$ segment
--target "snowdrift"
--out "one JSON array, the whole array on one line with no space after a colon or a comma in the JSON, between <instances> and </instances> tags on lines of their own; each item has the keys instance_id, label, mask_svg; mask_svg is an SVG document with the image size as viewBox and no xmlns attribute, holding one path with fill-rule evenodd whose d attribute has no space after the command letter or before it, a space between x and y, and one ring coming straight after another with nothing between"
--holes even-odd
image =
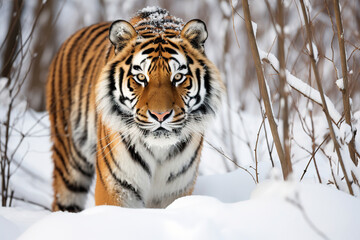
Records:
<instances>
[{"instance_id":1,"label":"snowdrift","mask_svg":"<svg viewBox=\"0 0 360 240\"><path fill-rule=\"evenodd\" d=\"M247 197L238 193L242 192L241 186L237 188L229 187L232 180L239 178L243 178L244 172L238 171L232 173L215 176L222 184L222 190L216 187L210 196L195 195L178 199L166 209L129 209L111 206L102 206L89 208L78 214L61 212L52 213L44 211L32 211L15 208L0 208L0 234L7 233L3 239L14 239L20 235L19 239L23 240L32 239L111 239L115 238L132 239L278 239L358 239L360 232L358 225L360 221L360 201L350 195L324 185L276 181L266 181L256 186L248 200L241 199ZM196 190L198 194L206 194L201 190L201 178ZM224 191L226 196L234 196L225 199L226 203L218 199L224 196Z\"/></svg>"}]
</instances>

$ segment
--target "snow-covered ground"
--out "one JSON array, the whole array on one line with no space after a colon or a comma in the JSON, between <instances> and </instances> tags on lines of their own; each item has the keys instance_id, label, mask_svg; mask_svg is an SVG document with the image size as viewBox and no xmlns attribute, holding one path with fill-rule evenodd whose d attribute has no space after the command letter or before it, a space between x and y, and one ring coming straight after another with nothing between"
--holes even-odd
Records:
<instances>
[{"instance_id":1,"label":"snow-covered ground","mask_svg":"<svg viewBox=\"0 0 360 240\"><path fill-rule=\"evenodd\" d=\"M132 239L276 239L359 239L360 231L358 224L360 220L360 204L359 200L346 194L323 185L302 183L286 182L271 180L263 182L256 187L244 178L244 174L239 170L229 174L200 178L194 196L184 197L177 200L165 209L129 209L111 206L91 207L78 214L60 212L52 213L42 210L30 210L21 207L13 208L0 208L0 231L3 239L50 239L111 239L115 238ZM214 181L223 183L207 191L203 185L207 180L209 184ZM250 188L254 188L250 196L242 191ZM233 183L238 183L235 189ZM228 196L225 200L224 193Z\"/></svg>"}]
</instances>

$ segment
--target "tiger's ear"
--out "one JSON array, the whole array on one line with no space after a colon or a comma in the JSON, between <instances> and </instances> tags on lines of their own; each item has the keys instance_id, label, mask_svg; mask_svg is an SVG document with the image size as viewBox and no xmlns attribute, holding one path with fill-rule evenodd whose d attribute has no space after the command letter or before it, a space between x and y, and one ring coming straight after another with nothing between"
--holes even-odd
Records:
<instances>
[{"instance_id":1,"label":"tiger's ear","mask_svg":"<svg viewBox=\"0 0 360 240\"><path fill-rule=\"evenodd\" d=\"M109 30L109 38L111 42L115 47L115 49L117 52L124 48L128 42L132 39L137 36L136 30L134 28L130 23L124 20L117 20L112 23Z\"/></svg>"},{"instance_id":2,"label":"tiger's ear","mask_svg":"<svg viewBox=\"0 0 360 240\"><path fill-rule=\"evenodd\" d=\"M181 32L181 36L189 41L193 47L201 51L202 52L204 52L204 43L208 36L206 26L204 22L198 19L193 19L188 22L183 28Z\"/></svg>"}]
</instances>

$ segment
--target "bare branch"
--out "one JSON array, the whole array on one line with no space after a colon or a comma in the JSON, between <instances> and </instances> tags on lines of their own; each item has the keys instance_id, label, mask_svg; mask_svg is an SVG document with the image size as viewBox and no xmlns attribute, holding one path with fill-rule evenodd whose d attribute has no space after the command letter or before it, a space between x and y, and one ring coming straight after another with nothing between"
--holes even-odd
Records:
<instances>
[{"instance_id":1,"label":"bare branch","mask_svg":"<svg viewBox=\"0 0 360 240\"><path fill-rule=\"evenodd\" d=\"M344 39L344 33L340 11L339 2L338 0L333 0L335 16L336 17L337 33L339 46L341 63L343 83L343 89L341 89L343 102L344 111L345 119L346 123L351 127L352 127L351 120L351 115L350 111L351 109L349 97L348 82L347 63L345 50ZM353 137L350 142L348 147L350 156L352 160L356 167L358 164L358 160L355 155L355 152L353 151L355 144L354 139L355 141L355 135L354 133Z\"/></svg>"},{"instance_id":2,"label":"bare branch","mask_svg":"<svg viewBox=\"0 0 360 240\"><path fill-rule=\"evenodd\" d=\"M252 25L250 12L249 5L247 0L242 0L245 21L248 37L253 58L255 65L261 95L263 99L264 104L270 127L280 161L282 169L284 179L288 179L287 178L292 171L291 162L286 162L283 149L281 143L278 132L277 125L274 118L271 104L264 76L257 46L256 41L254 34Z\"/></svg>"},{"instance_id":3,"label":"bare branch","mask_svg":"<svg viewBox=\"0 0 360 240\"><path fill-rule=\"evenodd\" d=\"M323 110L325 114L328 124L331 138L334 144L335 150L337 154L339 162L341 166L349 192L352 196L353 194L353 190L347 173L345 167L341 154L340 149L339 143L337 141L331 120L331 119L325 98L321 82L317 65L314 56L312 42L312 34L308 17L304 2L303 0L300 0L301 7L305 23L306 30L307 34L308 47L310 51L310 57L311 63L315 76L322 102Z\"/></svg>"}]
</instances>

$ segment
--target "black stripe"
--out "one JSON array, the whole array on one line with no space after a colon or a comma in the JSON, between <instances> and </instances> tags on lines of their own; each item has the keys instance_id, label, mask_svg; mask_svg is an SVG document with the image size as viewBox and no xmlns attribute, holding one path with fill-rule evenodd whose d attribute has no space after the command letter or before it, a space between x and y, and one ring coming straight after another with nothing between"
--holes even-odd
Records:
<instances>
[{"instance_id":1,"label":"black stripe","mask_svg":"<svg viewBox=\"0 0 360 240\"><path fill-rule=\"evenodd\" d=\"M73 204L69 205L63 205L57 202L56 203L60 211L76 212L79 212L83 210L82 208L77 205Z\"/></svg>"},{"instance_id":2,"label":"black stripe","mask_svg":"<svg viewBox=\"0 0 360 240\"><path fill-rule=\"evenodd\" d=\"M121 62L119 61L117 61L113 63L110 67L108 78L109 78L109 95L112 96L113 96L112 92L116 90L115 82L115 78L114 77L117 65ZM122 70L121 68L120 71ZM121 92L121 87L120 90Z\"/></svg>"},{"instance_id":3,"label":"black stripe","mask_svg":"<svg viewBox=\"0 0 360 240\"><path fill-rule=\"evenodd\" d=\"M89 163L86 159L79 151L74 145L73 148L74 150L75 148L75 152L78 158L76 158L82 160L82 162L86 164L89 169L90 167L90 172L87 171L82 168L76 160L74 157L73 160L74 161L70 161L70 165L75 169L82 173L84 175L90 178L92 178L94 173L93 164ZM69 138L69 149L70 147L70 143L71 145L70 140ZM72 142L74 141L71 138ZM72 156L73 158L73 154Z\"/></svg>"},{"instance_id":4,"label":"black stripe","mask_svg":"<svg viewBox=\"0 0 360 240\"><path fill-rule=\"evenodd\" d=\"M205 72L204 77L205 88L207 93L210 93L211 91L211 86L210 81L211 83L210 71L208 67L204 62L205 61L199 60L199 62L204 69Z\"/></svg>"},{"instance_id":5,"label":"black stripe","mask_svg":"<svg viewBox=\"0 0 360 240\"><path fill-rule=\"evenodd\" d=\"M55 144L52 149L53 149L54 154L57 155L57 156L60 160L62 163L65 170L68 175L69 173L69 172L63 156L55 146Z\"/></svg>"},{"instance_id":6,"label":"black stripe","mask_svg":"<svg viewBox=\"0 0 360 240\"><path fill-rule=\"evenodd\" d=\"M122 135L123 140L130 155L133 161L139 164L148 175L150 178L152 174L151 173L149 166L145 160L138 154L134 147L134 145L131 145Z\"/></svg>"},{"instance_id":7,"label":"black stripe","mask_svg":"<svg viewBox=\"0 0 360 240\"><path fill-rule=\"evenodd\" d=\"M82 107L83 99L82 101L83 93L83 88L85 84L85 80L89 79L89 76L88 78L87 73L91 64L93 60L93 58L91 58L87 63L85 68L83 72L82 71L82 76L81 78L79 90L78 107L78 111L77 117L75 123L75 127L76 129L79 127L80 121L82 117Z\"/></svg>"},{"instance_id":8,"label":"black stripe","mask_svg":"<svg viewBox=\"0 0 360 240\"><path fill-rule=\"evenodd\" d=\"M181 122L186 120L184 118L180 118L180 119L170 122L172 123L176 123ZM185 113L180 114L182 115ZM179 114L178 115L179 117ZM174 115L174 117L175 117L175 116Z\"/></svg>"},{"instance_id":9,"label":"black stripe","mask_svg":"<svg viewBox=\"0 0 360 240\"><path fill-rule=\"evenodd\" d=\"M191 167L194 163L196 159L198 156L200 148L202 145L202 141L197 148L194 154L191 159L188 163L184 165L180 171L176 173L171 173L168 178L167 181L167 183L171 183L173 181L177 178L186 173Z\"/></svg>"},{"instance_id":10,"label":"black stripe","mask_svg":"<svg viewBox=\"0 0 360 240\"><path fill-rule=\"evenodd\" d=\"M168 43L175 48L179 50L179 48L176 44L169 40L167 40Z\"/></svg>"},{"instance_id":11,"label":"black stripe","mask_svg":"<svg viewBox=\"0 0 360 240\"><path fill-rule=\"evenodd\" d=\"M190 136L182 141L181 141L172 147L169 154L168 155L166 159L170 159L175 157L179 154L184 151L187 146L188 146L192 139L192 135L190 135Z\"/></svg>"},{"instance_id":12,"label":"black stripe","mask_svg":"<svg viewBox=\"0 0 360 240\"><path fill-rule=\"evenodd\" d=\"M175 32L165 31L164 33L166 38L173 38L177 36L179 35L174 33Z\"/></svg>"},{"instance_id":13,"label":"black stripe","mask_svg":"<svg viewBox=\"0 0 360 240\"><path fill-rule=\"evenodd\" d=\"M83 63L86 56L86 55L89 50L93 45L95 40L101 35L108 31L109 29L107 25L108 25L106 22L106 24L100 25L92 29L91 30L88 36L90 37L95 31L103 27L106 27L99 32L93 37L89 40L89 44L86 47L82 53L81 63L82 61Z\"/></svg>"},{"instance_id":14,"label":"black stripe","mask_svg":"<svg viewBox=\"0 0 360 240\"><path fill-rule=\"evenodd\" d=\"M88 136L88 131L89 107L90 98L91 92L91 88L92 88L95 86L93 85L94 81L94 73L96 69L96 65L95 67L94 65L89 78L90 83L89 81L86 97L86 105L85 110L84 125L84 129L82 137L80 139L80 143L79 141L80 146L82 146L86 143ZM96 58L95 63L95 64L99 62L99 60L102 55L103 51L105 51L105 47L107 46L104 46L101 50Z\"/></svg>"},{"instance_id":15,"label":"black stripe","mask_svg":"<svg viewBox=\"0 0 360 240\"><path fill-rule=\"evenodd\" d=\"M110 45L110 47L108 47L107 52L105 58L105 63L107 63L109 59L111 51L113 47L113 45Z\"/></svg>"},{"instance_id":16,"label":"black stripe","mask_svg":"<svg viewBox=\"0 0 360 240\"><path fill-rule=\"evenodd\" d=\"M152 42L154 41L150 40L146 42L141 45L140 49L143 49L148 46L148 45L154 43Z\"/></svg>"},{"instance_id":17,"label":"black stripe","mask_svg":"<svg viewBox=\"0 0 360 240\"><path fill-rule=\"evenodd\" d=\"M175 58L174 57L170 57L170 59L176 61L180 66L180 62Z\"/></svg>"},{"instance_id":18,"label":"black stripe","mask_svg":"<svg viewBox=\"0 0 360 240\"><path fill-rule=\"evenodd\" d=\"M213 91L211 85L211 77L209 68L206 65L203 61L199 60L200 63L203 67L205 71L204 78L204 85L206 90L203 104L197 109L191 113L197 113L206 114L210 111L213 114L215 114L215 111L212 106L209 102L210 96L211 96Z\"/></svg>"},{"instance_id":19,"label":"black stripe","mask_svg":"<svg viewBox=\"0 0 360 240\"><path fill-rule=\"evenodd\" d=\"M124 70L121 66L120 68L119 79L119 88L121 95L120 93L120 97L119 101L124 104L125 104L126 99L127 100L131 100L130 99L124 96L122 88L123 86L124 74ZM129 67L129 71L130 73L130 69Z\"/></svg>"},{"instance_id":20,"label":"black stripe","mask_svg":"<svg viewBox=\"0 0 360 240\"><path fill-rule=\"evenodd\" d=\"M59 174L67 189L73 192L83 193L87 193L89 188L90 187L85 187L76 185L72 183L68 180L65 177L63 173L60 168L59 168L55 166L55 171Z\"/></svg>"},{"instance_id":21,"label":"black stripe","mask_svg":"<svg viewBox=\"0 0 360 240\"><path fill-rule=\"evenodd\" d=\"M171 54L175 55L179 54L174 50L170 48L166 47L165 46L165 51L166 51Z\"/></svg>"},{"instance_id":22,"label":"black stripe","mask_svg":"<svg viewBox=\"0 0 360 240\"><path fill-rule=\"evenodd\" d=\"M107 38L108 40L108 36L105 37L100 41L99 42L95 47L95 50L98 49L99 46L103 44L106 40ZM105 47L106 47L106 45L102 46Z\"/></svg>"},{"instance_id":23,"label":"black stripe","mask_svg":"<svg viewBox=\"0 0 360 240\"><path fill-rule=\"evenodd\" d=\"M72 86L71 66L71 57L73 53L75 48L78 47L77 42L83 37L83 33L88 29L84 28L79 34L79 35L73 42L71 46L66 58L66 62L67 78L68 91L72 92ZM71 113L72 101L72 94L69 94L69 101L70 103L69 110ZM75 72L77 72L76 69Z\"/></svg>"},{"instance_id":24,"label":"black stripe","mask_svg":"<svg viewBox=\"0 0 360 240\"><path fill-rule=\"evenodd\" d=\"M194 62L192 58L187 55L186 56L188 63L189 64L193 64Z\"/></svg>"},{"instance_id":25,"label":"black stripe","mask_svg":"<svg viewBox=\"0 0 360 240\"><path fill-rule=\"evenodd\" d=\"M104 148L104 147L101 142L102 141L99 141L103 159L104 160L107 167L112 177L116 180L119 185L126 189L130 191L135 195L136 199L144 203L141 196L139 191L134 188L131 184L124 180L119 179L116 175L112 170L108 161L105 155Z\"/></svg>"},{"instance_id":26,"label":"black stripe","mask_svg":"<svg viewBox=\"0 0 360 240\"><path fill-rule=\"evenodd\" d=\"M155 37L155 34L144 34L146 35L141 35L141 37L146 38L151 38Z\"/></svg>"},{"instance_id":27,"label":"black stripe","mask_svg":"<svg viewBox=\"0 0 360 240\"><path fill-rule=\"evenodd\" d=\"M101 182L106 189L106 186L101 173L98 162L98 157L96 160L96 168L98 169L97 173L98 171L98 177L99 177Z\"/></svg>"},{"instance_id":28,"label":"black stripe","mask_svg":"<svg viewBox=\"0 0 360 240\"><path fill-rule=\"evenodd\" d=\"M130 55L126 61L125 60L125 64L130 65L133 57L133 55Z\"/></svg>"},{"instance_id":29,"label":"black stripe","mask_svg":"<svg viewBox=\"0 0 360 240\"><path fill-rule=\"evenodd\" d=\"M136 117L136 120L140 122L141 124L142 122L145 127L148 123L149 125L149 122L144 120L142 120L138 117ZM144 115L139 115L142 116Z\"/></svg>"},{"instance_id":30,"label":"black stripe","mask_svg":"<svg viewBox=\"0 0 360 240\"><path fill-rule=\"evenodd\" d=\"M199 94L201 89L201 79L200 70L198 67L196 70L196 77L198 85L198 90L194 98L193 96L192 99L196 98L195 99L196 101L194 105L193 106L197 105L201 100L201 98Z\"/></svg>"},{"instance_id":31,"label":"black stripe","mask_svg":"<svg viewBox=\"0 0 360 240\"><path fill-rule=\"evenodd\" d=\"M142 55L149 54L155 51L155 49L154 48L150 48L148 49L143 51L142 54Z\"/></svg>"},{"instance_id":32,"label":"black stripe","mask_svg":"<svg viewBox=\"0 0 360 240\"><path fill-rule=\"evenodd\" d=\"M151 72L157 69L157 67L158 57L154 57L156 58L153 58L150 64L150 67L148 69L149 74L151 74Z\"/></svg>"},{"instance_id":33,"label":"black stripe","mask_svg":"<svg viewBox=\"0 0 360 240\"><path fill-rule=\"evenodd\" d=\"M196 70L196 76L198 84L198 91L196 95L199 95L199 93L201 89L201 79L200 70L198 67Z\"/></svg>"}]
</instances>

